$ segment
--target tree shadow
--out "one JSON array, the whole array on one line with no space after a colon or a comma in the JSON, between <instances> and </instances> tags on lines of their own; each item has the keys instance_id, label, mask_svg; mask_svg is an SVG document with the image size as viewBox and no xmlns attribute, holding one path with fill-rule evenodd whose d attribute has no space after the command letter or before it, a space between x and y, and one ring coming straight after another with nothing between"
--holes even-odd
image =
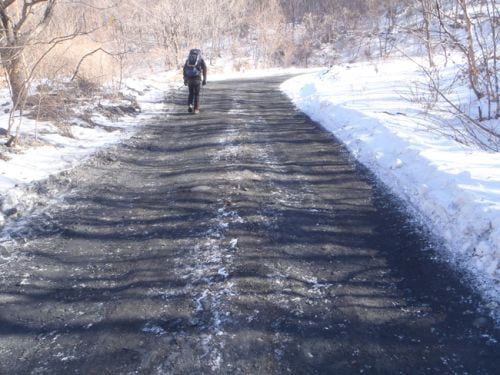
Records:
<instances>
[{"instance_id":1,"label":"tree shadow","mask_svg":"<svg viewBox=\"0 0 500 375\"><path fill-rule=\"evenodd\" d=\"M96 373L296 373L300 374L375 373L494 373L500 366L498 332L490 326L477 326L479 298L449 266L436 260L440 246L406 213L403 205L363 167L354 162L345 148L330 134L294 109L287 98L275 90L283 78L227 83L211 83L203 98L206 112L194 117L178 111L169 114L169 121L151 124L144 135L115 149L112 164L87 166L78 191L66 197L62 205L32 219L32 226L17 234L19 261L12 263L2 277L0 324L1 361L0 373ZM224 153L230 146L257 152ZM221 366L215 368L211 351L219 352ZM183 105L182 91L174 96L174 105ZM233 179L243 169L253 178ZM224 266L227 277L218 272Z\"/></svg>"}]
</instances>

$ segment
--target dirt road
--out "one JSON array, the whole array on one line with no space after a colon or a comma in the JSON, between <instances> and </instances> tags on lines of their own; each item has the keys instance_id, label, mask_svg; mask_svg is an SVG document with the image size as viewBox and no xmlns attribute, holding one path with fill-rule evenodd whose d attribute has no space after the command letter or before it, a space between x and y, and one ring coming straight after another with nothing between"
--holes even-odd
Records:
<instances>
[{"instance_id":1,"label":"dirt road","mask_svg":"<svg viewBox=\"0 0 500 375\"><path fill-rule=\"evenodd\" d=\"M444 265L435 260L435 248L399 208L398 202L365 170L354 162L341 144L296 109L278 89L281 77L266 79L209 83L202 101L202 113L196 117L185 113L184 92L177 92L162 118L148 125L132 139L100 155L66 178L72 188L57 204L37 214L9 245L1 250L0 269L0 374L349 374L353 373L386 374L495 374L500 367L500 334L478 309L478 298Z\"/></svg>"}]
</instances>

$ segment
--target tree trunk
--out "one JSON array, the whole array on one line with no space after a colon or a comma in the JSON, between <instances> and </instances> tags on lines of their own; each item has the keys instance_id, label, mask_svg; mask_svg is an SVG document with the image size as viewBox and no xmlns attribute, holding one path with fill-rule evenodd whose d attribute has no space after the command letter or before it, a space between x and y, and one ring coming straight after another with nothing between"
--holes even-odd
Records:
<instances>
[{"instance_id":1,"label":"tree trunk","mask_svg":"<svg viewBox=\"0 0 500 375\"><path fill-rule=\"evenodd\" d=\"M23 65L23 56L14 48L2 48L2 52L0 53L2 60L2 64L6 72L9 82L14 109L19 109L19 105L23 102L23 100L26 95L26 86L27 76L26 71Z\"/></svg>"},{"instance_id":2,"label":"tree trunk","mask_svg":"<svg viewBox=\"0 0 500 375\"><path fill-rule=\"evenodd\" d=\"M496 105L496 110L495 117L496 119L500 118L500 99L499 90L498 65L498 58L497 35L497 31L498 9L494 0L486 1L486 7L491 29L491 39L493 42L493 53L492 57L493 61L492 63L493 71L494 91L494 95L493 99Z\"/></svg>"},{"instance_id":3,"label":"tree trunk","mask_svg":"<svg viewBox=\"0 0 500 375\"><path fill-rule=\"evenodd\" d=\"M433 58L431 35L430 29L431 25L431 4L427 1L421 0L422 11L424 23L424 30L425 36L424 34L426 48L428 57L429 65L430 67L434 67L435 65Z\"/></svg>"},{"instance_id":4,"label":"tree trunk","mask_svg":"<svg viewBox=\"0 0 500 375\"><path fill-rule=\"evenodd\" d=\"M484 95L479 88L478 79L478 69L476 63L476 59L474 43L472 27L472 23L468 13L467 3L466 0L459 0L463 12L465 24L465 29L467 36L467 49L468 71L468 75L472 90L473 90L478 100L479 101ZM480 117L482 116L480 113Z\"/></svg>"}]
</instances>

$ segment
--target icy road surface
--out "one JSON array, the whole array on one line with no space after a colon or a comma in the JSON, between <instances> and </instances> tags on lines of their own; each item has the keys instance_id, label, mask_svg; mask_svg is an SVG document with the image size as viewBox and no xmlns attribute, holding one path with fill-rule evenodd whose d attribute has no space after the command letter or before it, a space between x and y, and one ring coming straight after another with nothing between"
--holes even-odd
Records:
<instances>
[{"instance_id":1,"label":"icy road surface","mask_svg":"<svg viewBox=\"0 0 500 375\"><path fill-rule=\"evenodd\" d=\"M185 114L185 92L181 90L167 98L166 113L127 142L104 153L64 178L66 193L60 203L40 212L0 250L0 374L235 374L450 373L493 374L500 368L500 335L481 308L479 298L436 258L434 246L401 210L398 202L363 168L353 162L343 146L303 114L297 112L278 87L285 77L211 83L204 91L200 116Z\"/></svg>"}]
</instances>

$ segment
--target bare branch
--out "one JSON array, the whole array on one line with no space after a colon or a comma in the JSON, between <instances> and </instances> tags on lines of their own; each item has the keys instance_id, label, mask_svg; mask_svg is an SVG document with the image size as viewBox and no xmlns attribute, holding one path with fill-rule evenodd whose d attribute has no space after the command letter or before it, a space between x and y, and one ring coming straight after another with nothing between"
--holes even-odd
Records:
<instances>
[{"instance_id":1,"label":"bare branch","mask_svg":"<svg viewBox=\"0 0 500 375\"><path fill-rule=\"evenodd\" d=\"M14 27L14 33L18 33L21 28L27 20L31 11L32 7L38 4L47 3L47 5L44 16L40 22L39 25L43 24L50 16L50 12L54 4L55 0L24 0L20 18L19 19Z\"/></svg>"},{"instance_id":2,"label":"bare branch","mask_svg":"<svg viewBox=\"0 0 500 375\"><path fill-rule=\"evenodd\" d=\"M0 9L2 9L2 10L7 8L15 2L17 0L2 0L0 3Z\"/></svg>"},{"instance_id":3,"label":"bare branch","mask_svg":"<svg viewBox=\"0 0 500 375\"><path fill-rule=\"evenodd\" d=\"M84 55L80 60L70 81L72 81L77 77L80 68L85 59L100 51L104 53L113 57L119 56L123 56L129 52L113 53L107 51L101 47L98 48Z\"/></svg>"},{"instance_id":4,"label":"bare branch","mask_svg":"<svg viewBox=\"0 0 500 375\"><path fill-rule=\"evenodd\" d=\"M411 57L407 55L403 50L397 49L405 56L422 70L429 80L431 84L432 88L456 113L458 115L477 128L490 135L497 139L500 139L500 134L489 128L485 126L479 121L473 118L468 114L466 113L453 102L448 97L439 87L439 85L429 70L421 64ZM474 134L474 141L481 144L483 146L487 146L482 142L478 139Z\"/></svg>"}]
</instances>

